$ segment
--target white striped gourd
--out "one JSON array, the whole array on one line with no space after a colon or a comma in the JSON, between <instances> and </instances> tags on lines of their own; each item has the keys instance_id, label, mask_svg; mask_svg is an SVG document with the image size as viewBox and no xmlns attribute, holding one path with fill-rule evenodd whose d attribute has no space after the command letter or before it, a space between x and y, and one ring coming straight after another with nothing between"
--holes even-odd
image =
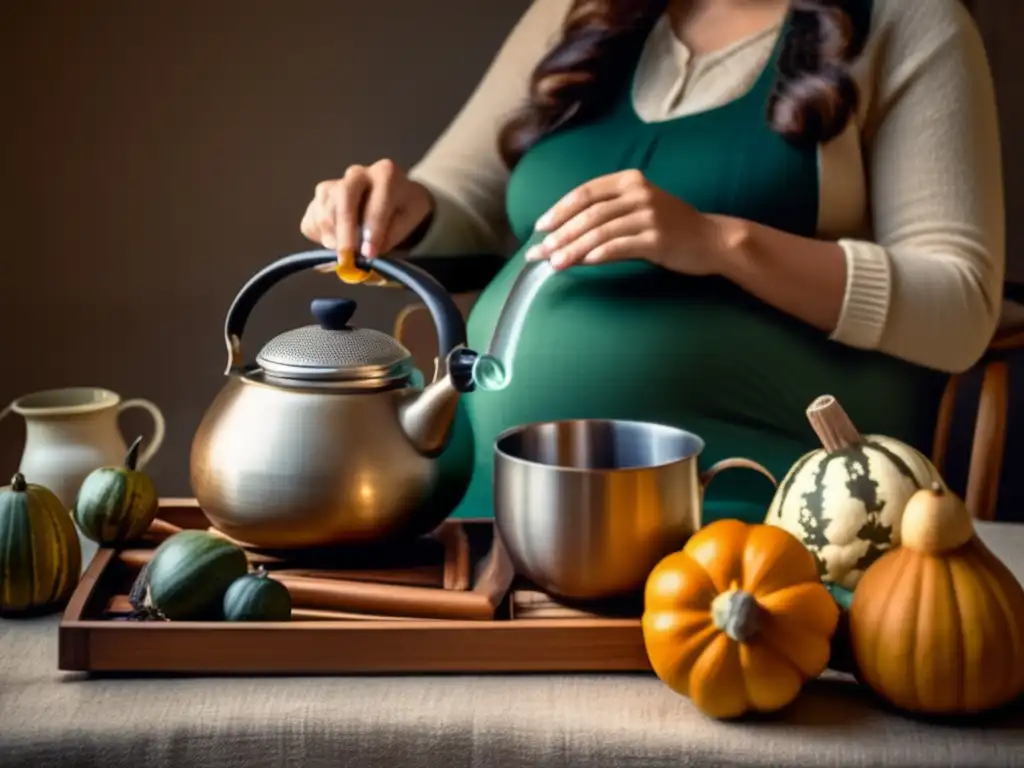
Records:
<instances>
[{"instance_id":1,"label":"white striped gourd","mask_svg":"<svg viewBox=\"0 0 1024 768\"><path fill-rule=\"evenodd\" d=\"M836 399L827 395L814 400L806 413L823 447L810 452L797 461L781 482L766 517L766 523L783 528L798 538L813 553L822 581L853 590L865 570L886 551L899 545L899 527L904 507L915 491L943 482L937 469L923 454L905 443L885 436L860 434Z\"/></svg>"}]
</instances>

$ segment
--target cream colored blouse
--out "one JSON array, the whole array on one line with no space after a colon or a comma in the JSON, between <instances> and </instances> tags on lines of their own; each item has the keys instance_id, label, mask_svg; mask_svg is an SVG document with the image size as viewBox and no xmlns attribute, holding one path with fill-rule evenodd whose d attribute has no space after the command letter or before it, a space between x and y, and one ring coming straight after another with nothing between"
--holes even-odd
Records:
<instances>
[{"instance_id":1,"label":"cream colored blouse","mask_svg":"<svg viewBox=\"0 0 1024 768\"><path fill-rule=\"evenodd\" d=\"M957 0L875 0L871 34L854 74L861 90L861 111L845 133L819 150L820 198L818 236L839 242L846 255L847 277L844 306L832 339L854 347L876 349L933 368L954 372L969 368L983 353L999 321L1005 264L1004 203L995 95L983 43L973 21ZM509 174L497 154L497 134L506 119L523 103L531 70L557 39L571 0L535 0L511 33L467 104L410 174L433 192L437 205L434 223L416 253L454 254L499 249L507 233L503 199ZM773 27L714 53L694 57L675 35L666 16L653 29L641 57L633 95L637 111L646 121L659 121L714 108L746 92L765 65L781 28Z\"/></svg>"}]
</instances>

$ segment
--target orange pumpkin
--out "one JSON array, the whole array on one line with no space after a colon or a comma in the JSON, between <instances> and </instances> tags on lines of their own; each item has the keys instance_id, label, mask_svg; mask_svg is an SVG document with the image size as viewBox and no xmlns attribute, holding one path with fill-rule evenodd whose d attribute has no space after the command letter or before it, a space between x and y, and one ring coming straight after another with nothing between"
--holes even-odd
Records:
<instances>
[{"instance_id":1,"label":"orange pumpkin","mask_svg":"<svg viewBox=\"0 0 1024 768\"><path fill-rule=\"evenodd\" d=\"M1024 693L1024 589L1005 565L976 537L969 512L956 495L939 484L914 494L904 509L901 525L902 546L885 554L868 568L855 591L849 614L851 644L862 681L895 706L921 714L973 714L997 708Z\"/></svg>"},{"instance_id":2,"label":"orange pumpkin","mask_svg":"<svg viewBox=\"0 0 1024 768\"><path fill-rule=\"evenodd\" d=\"M697 532L680 552L669 555L654 568L646 583L642 629L647 652L654 671L671 689L690 698L705 714L722 719L738 717L750 711L772 712L795 700L805 682L824 671L830 655L830 641L839 620L839 609L819 578L814 557L792 534L773 526L721 519Z\"/></svg>"}]
</instances>

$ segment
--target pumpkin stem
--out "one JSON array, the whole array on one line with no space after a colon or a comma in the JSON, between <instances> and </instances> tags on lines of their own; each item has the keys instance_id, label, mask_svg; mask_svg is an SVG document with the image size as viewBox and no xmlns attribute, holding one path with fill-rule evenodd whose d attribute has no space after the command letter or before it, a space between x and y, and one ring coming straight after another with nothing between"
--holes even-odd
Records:
<instances>
[{"instance_id":1,"label":"pumpkin stem","mask_svg":"<svg viewBox=\"0 0 1024 768\"><path fill-rule=\"evenodd\" d=\"M124 466L131 471L136 471L140 450L140 448L143 437L139 436L134 441L128 449L124 461Z\"/></svg>"},{"instance_id":2,"label":"pumpkin stem","mask_svg":"<svg viewBox=\"0 0 1024 768\"><path fill-rule=\"evenodd\" d=\"M830 395L823 395L813 401L808 408L806 414L810 423L823 447L829 453L834 453L858 445L862 442L862 437L854 424L836 398Z\"/></svg>"},{"instance_id":3,"label":"pumpkin stem","mask_svg":"<svg viewBox=\"0 0 1024 768\"><path fill-rule=\"evenodd\" d=\"M764 610L751 593L738 589L733 589L716 596L712 602L711 611L715 626L735 642L746 643L756 635L762 623Z\"/></svg>"},{"instance_id":4,"label":"pumpkin stem","mask_svg":"<svg viewBox=\"0 0 1024 768\"><path fill-rule=\"evenodd\" d=\"M25 492L27 489L27 483L24 476L20 472L16 472L11 481L11 490L15 492Z\"/></svg>"}]
</instances>

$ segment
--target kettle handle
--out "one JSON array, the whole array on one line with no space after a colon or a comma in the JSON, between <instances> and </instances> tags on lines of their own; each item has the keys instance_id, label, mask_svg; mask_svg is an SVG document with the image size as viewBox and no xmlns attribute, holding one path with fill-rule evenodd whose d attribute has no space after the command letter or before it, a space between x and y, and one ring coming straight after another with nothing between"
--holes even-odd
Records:
<instances>
[{"instance_id":1,"label":"kettle handle","mask_svg":"<svg viewBox=\"0 0 1024 768\"><path fill-rule=\"evenodd\" d=\"M396 281L416 293L431 314L438 336L440 356L444 357L466 343L466 326L461 313L442 285L424 270L411 263L383 256L374 258L371 264L365 257L357 256L356 266L362 269L372 269L381 276ZM227 374L243 372L246 368L242 351L241 340L249 316L260 299L276 284L292 274L336 261L337 253L331 250L314 250L286 256L268 265L250 279L236 296L227 314L224 327L224 336L228 354Z\"/></svg>"}]
</instances>

